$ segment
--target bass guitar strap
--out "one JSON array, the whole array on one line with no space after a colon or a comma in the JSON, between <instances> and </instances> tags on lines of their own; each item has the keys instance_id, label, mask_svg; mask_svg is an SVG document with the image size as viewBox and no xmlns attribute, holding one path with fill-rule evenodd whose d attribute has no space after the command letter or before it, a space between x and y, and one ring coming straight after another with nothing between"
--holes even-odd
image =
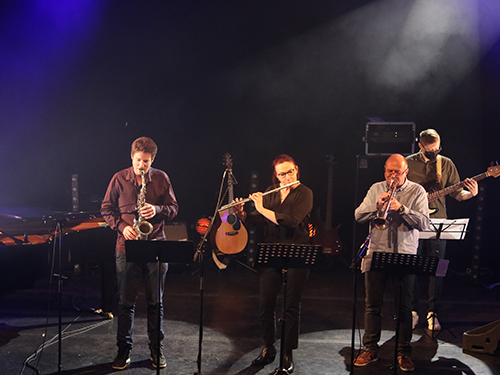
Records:
<instances>
[{"instance_id":1,"label":"bass guitar strap","mask_svg":"<svg viewBox=\"0 0 500 375\"><path fill-rule=\"evenodd\" d=\"M440 185L441 182L442 174L442 159L441 155L438 155L437 158L436 165L436 169L437 181Z\"/></svg>"}]
</instances>

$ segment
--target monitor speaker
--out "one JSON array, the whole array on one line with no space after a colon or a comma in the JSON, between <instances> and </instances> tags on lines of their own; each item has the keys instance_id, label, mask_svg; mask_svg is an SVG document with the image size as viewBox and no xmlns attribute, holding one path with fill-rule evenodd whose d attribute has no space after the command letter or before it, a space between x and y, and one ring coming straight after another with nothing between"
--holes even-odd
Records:
<instances>
[{"instance_id":1,"label":"monitor speaker","mask_svg":"<svg viewBox=\"0 0 500 375\"><path fill-rule=\"evenodd\" d=\"M467 331L463 335L463 343L462 347L464 352L481 353L500 355L499 345L500 339L500 320L498 320L483 326Z\"/></svg>"}]
</instances>

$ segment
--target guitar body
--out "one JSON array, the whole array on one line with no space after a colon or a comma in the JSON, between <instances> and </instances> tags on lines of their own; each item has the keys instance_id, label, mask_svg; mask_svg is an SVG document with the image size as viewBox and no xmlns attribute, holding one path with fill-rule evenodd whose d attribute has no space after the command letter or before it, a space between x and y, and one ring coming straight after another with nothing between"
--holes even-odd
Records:
<instances>
[{"instance_id":1,"label":"guitar body","mask_svg":"<svg viewBox=\"0 0 500 375\"><path fill-rule=\"evenodd\" d=\"M248 239L248 234L246 229L240 219L234 212L234 208L230 208L219 213L220 223L215 235L215 241L217 249L224 254L235 254L241 252L246 246ZM233 187L232 164L231 156L227 152L224 156L225 160L224 164L226 165L228 172L228 190L229 204L234 200Z\"/></svg>"},{"instance_id":2,"label":"guitar body","mask_svg":"<svg viewBox=\"0 0 500 375\"><path fill-rule=\"evenodd\" d=\"M316 233L312 240L314 245L323 245L323 253L325 256L332 257L338 255L342 249L342 245L339 236L338 232L340 227L340 223L337 227L326 228L325 223L318 223L316 226Z\"/></svg>"},{"instance_id":3,"label":"guitar body","mask_svg":"<svg viewBox=\"0 0 500 375\"><path fill-rule=\"evenodd\" d=\"M235 254L241 252L246 246L248 239L248 234L246 229L236 214L230 212L230 209L220 212L220 217L221 223L216 233L215 240L217 247L222 253L229 254Z\"/></svg>"}]
</instances>

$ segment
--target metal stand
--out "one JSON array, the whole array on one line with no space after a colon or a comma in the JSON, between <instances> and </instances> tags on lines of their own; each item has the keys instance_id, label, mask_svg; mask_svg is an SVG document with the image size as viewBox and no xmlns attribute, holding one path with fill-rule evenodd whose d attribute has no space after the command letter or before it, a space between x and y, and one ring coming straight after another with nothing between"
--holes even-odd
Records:
<instances>
[{"instance_id":1,"label":"metal stand","mask_svg":"<svg viewBox=\"0 0 500 375\"><path fill-rule=\"evenodd\" d=\"M258 267L282 269L283 295L283 303L280 354L280 361L279 366L271 375L289 375L289 373L284 367L285 345L286 314L285 316L287 290L288 272L288 268L313 268L322 250L322 246L318 245L298 244L262 243L258 244L256 267Z\"/></svg>"},{"instance_id":2,"label":"metal stand","mask_svg":"<svg viewBox=\"0 0 500 375\"><path fill-rule=\"evenodd\" d=\"M158 266L158 277L157 296L158 314L157 357L158 362L160 357L160 349L161 311L162 303L160 296L162 279L160 276L161 263L178 263L187 264L192 263L194 251L194 246L192 241L157 241L135 240L128 240L125 242L126 248L126 258L127 262L142 262L151 263L156 262ZM160 368L159 363L156 363L156 373L160 375Z\"/></svg>"},{"instance_id":3,"label":"metal stand","mask_svg":"<svg viewBox=\"0 0 500 375\"><path fill-rule=\"evenodd\" d=\"M362 258L366 255L366 251L368 247L369 242L373 234L373 231L369 233L369 234L359 249L356 256L352 260L350 267L353 271L353 293L352 316L351 346L351 359L350 361L351 365L350 374L352 375L354 372L354 356L356 323L357 311L357 298L358 278L359 272L361 268L361 262Z\"/></svg>"},{"instance_id":4,"label":"metal stand","mask_svg":"<svg viewBox=\"0 0 500 375\"><path fill-rule=\"evenodd\" d=\"M469 219L465 218L466 219L431 219L430 224L428 229L419 232L419 240L425 240L436 241L439 249L439 242L443 240L464 240L467 230ZM431 340L437 339L442 330L436 332L433 329L431 336ZM446 329L452 336L456 338L455 334L447 328ZM434 288L436 288L436 281L434 284ZM418 282L417 278L414 282ZM443 321L440 319L442 324ZM428 333L424 330L426 334Z\"/></svg>"}]
</instances>

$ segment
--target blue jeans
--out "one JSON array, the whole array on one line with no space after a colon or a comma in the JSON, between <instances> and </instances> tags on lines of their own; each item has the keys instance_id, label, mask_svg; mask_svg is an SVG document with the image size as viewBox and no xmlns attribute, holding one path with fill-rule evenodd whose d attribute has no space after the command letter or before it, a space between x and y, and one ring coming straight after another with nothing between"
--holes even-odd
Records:
<instances>
[{"instance_id":1,"label":"blue jeans","mask_svg":"<svg viewBox=\"0 0 500 375\"><path fill-rule=\"evenodd\" d=\"M418 255L435 256L439 257L439 259L444 259L446 248L446 240L441 240L430 239L426 240L419 240ZM441 277L429 276L427 285L428 291L428 303L427 312L433 312L437 313L437 301L441 294L442 288L443 278ZM412 310L418 312L420 288L419 283L419 278L417 277L414 284L412 303ZM421 277L420 279L427 281L427 278Z\"/></svg>"},{"instance_id":2,"label":"blue jeans","mask_svg":"<svg viewBox=\"0 0 500 375\"><path fill-rule=\"evenodd\" d=\"M378 343L381 337L382 315L385 288L388 281L392 280L395 292L394 301L399 301L399 288L400 282L398 277L391 277L388 273L377 271L367 271L365 274L365 311L364 315L365 331L363 338L363 344L366 349L377 351L379 347ZM407 275L403 277L402 287L401 314L399 317L399 325L400 329L399 333L398 352L399 355L408 355L412 352L410 344L412 336L411 300L414 277L414 275Z\"/></svg>"},{"instance_id":3,"label":"blue jeans","mask_svg":"<svg viewBox=\"0 0 500 375\"><path fill-rule=\"evenodd\" d=\"M118 327L117 332L117 346L120 348L127 348L131 350L133 345L133 338L134 320L136 301L139 287L142 281L144 282L147 305L147 332L150 343L149 346L153 348L157 347L159 341L161 347L164 336L164 332L162 327L163 313L163 297L164 285L168 264L164 263L160 263L160 287L158 288L158 263L138 263L126 262L126 255L117 251L115 256L119 295ZM158 321L158 314L160 314L160 321Z\"/></svg>"}]
</instances>

